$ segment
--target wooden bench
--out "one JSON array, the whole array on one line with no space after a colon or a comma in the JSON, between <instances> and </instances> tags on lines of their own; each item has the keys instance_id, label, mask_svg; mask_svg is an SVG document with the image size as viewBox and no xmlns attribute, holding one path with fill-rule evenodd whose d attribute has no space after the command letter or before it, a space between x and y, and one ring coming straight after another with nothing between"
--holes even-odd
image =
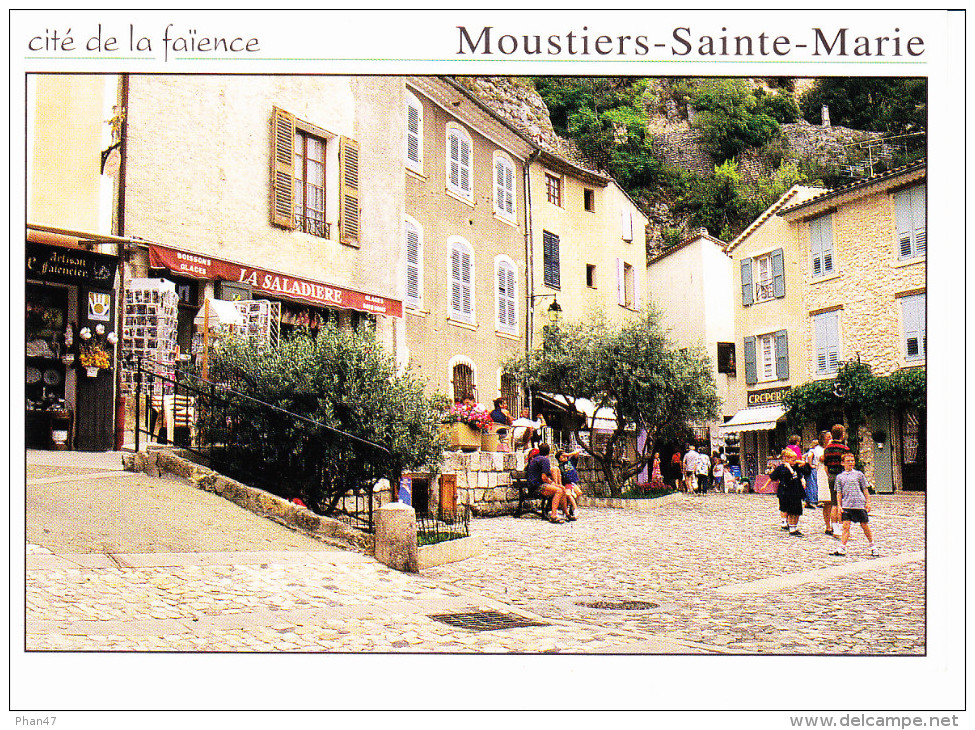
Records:
<instances>
[{"instance_id":1,"label":"wooden bench","mask_svg":"<svg viewBox=\"0 0 975 730\"><path fill-rule=\"evenodd\" d=\"M519 493L519 498L515 516L519 517L527 513L534 513L546 518L551 514L551 498L544 496L528 483L525 472L516 470L510 473L512 486L518 487Z\"/></svg>"}]
</instances>

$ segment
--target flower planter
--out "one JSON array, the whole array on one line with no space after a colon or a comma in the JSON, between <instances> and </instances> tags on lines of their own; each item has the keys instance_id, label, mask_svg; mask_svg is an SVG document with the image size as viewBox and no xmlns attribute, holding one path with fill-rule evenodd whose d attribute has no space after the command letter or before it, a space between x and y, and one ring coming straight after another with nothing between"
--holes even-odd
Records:
<instances>
[{"instance_id":1,"label":"flower planter","mask_svg":"<svg viewBox=\"0 0 975 730\"><path fill-rule=\"evenodd\" d=\"M449 425L448 434L452 450L457 450L474 451L481 447L481 432L463 423L453 423Z\"/></svg>"},{"instance_id":2,"label":"flower planter","mask_svg":"<svg viewBox=\"0 0 975 730\"><path fill-rule=\"evenodd\" d=\"M92 378L97 377L100 369L97 367L84 367L87 377Z\"/></svg>"}]
</instances>

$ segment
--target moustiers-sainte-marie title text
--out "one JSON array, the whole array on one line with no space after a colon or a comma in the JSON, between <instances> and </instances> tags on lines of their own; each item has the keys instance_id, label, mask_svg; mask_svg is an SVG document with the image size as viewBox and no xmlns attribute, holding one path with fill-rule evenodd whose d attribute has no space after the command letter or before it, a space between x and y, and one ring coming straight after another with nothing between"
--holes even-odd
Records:
<instances>
[{"instance_id":1,"label":"moustiers-sainte-marie title text","mask_svg":"<svg viewBox=\"0 0 975 730\"><path fill-rule=\"evenodd\" d=\"M547 56L604 57L677 57L738 58L783 57L798 53L820 58L829 57L862 59L867 57L886 58L916 58L926 52L923 38L896 27L868 32L845 27L827 28L813 27L800 36L777 34L769 32L738 32L722 26L718 32L700 33L688 26L677 27L659 34L625 35L599 33L584 25L581 29L547 35L508 32L495 26L472 28L457 25L458 37L457 55Z\"/></svg>"}]
</instances>

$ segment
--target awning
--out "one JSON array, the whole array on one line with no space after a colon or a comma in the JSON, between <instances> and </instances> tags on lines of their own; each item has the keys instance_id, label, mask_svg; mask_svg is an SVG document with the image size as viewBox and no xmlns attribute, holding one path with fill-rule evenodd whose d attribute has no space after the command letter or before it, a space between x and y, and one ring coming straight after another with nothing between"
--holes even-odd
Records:
<instances>
[{"instance_id":1,"label":"awning","mask_svg":"<svg viewBox=\"0 0 975 730\"><path fill-rule=\"evenodd\" d=\"M232 281L250 285L253 291L266 295L321 307L335 307L388 316L403 317L402 302L387 297L365 293L310 279L267 270L156 244L148 244L150 268L165 268L176 274L198 279Z\"/></svg>"},{"instance_id":2,"label":"awning","mask_svg":"<svg viewBox=\"0 0 975 730\"><path fill-rule=\"evenodd\" d=\"M769 430L774 430L779 419L784 416L785 409L780 406L768 406L756 408L749 408L738 411L732 419L718 427L721 433Z\"/></svg>"},{"instance_id":3,"label":"awning","mask_svg":"<svg viewBox=\"0 0 975 730\"><path fill-rule=\"evenodd\" d=\"M231 327L243 327L245 323L243 315L236 307L233 302L215 299L207 297L205 305L201 306L194 320L194 324L203 326L207 315L206 303L209 304L209 325L211 329L221 325Z\"/></svg>"},{"instance_id":4,"label":"awning","mask_svg":"<svg viewBox=\"0 0 975 730\"><path fill-rule=\"evenodd\" d=\"M574 410L580 413L586 417L586 425L596 429L607 430L616 430L615 412L609 408L601 408L597 410L595 404L587 399L579 398L574 401ZM573 405L569 404L569 399L562 395L545 393L539 393L535 394L564 410L573 410ZM595 421L592 419L595 414Z\"/></svg>"}]
</instances>

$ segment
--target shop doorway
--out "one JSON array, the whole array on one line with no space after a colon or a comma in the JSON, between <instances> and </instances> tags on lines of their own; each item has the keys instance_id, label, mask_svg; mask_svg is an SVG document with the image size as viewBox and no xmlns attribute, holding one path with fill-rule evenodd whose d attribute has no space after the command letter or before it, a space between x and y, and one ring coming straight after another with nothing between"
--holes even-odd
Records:
<instances>
[{"instance_id":1,"label":"shop doorway","mask_svg":"<svg viewBox=\"0 0 975 730\"><path fill-rule=\"evenodd\" d=\"M901 458L902 488L907 491L926 491L926 424L916 411L909 410L902 412L901 421Z\"/></svg>"}]
</instances>

